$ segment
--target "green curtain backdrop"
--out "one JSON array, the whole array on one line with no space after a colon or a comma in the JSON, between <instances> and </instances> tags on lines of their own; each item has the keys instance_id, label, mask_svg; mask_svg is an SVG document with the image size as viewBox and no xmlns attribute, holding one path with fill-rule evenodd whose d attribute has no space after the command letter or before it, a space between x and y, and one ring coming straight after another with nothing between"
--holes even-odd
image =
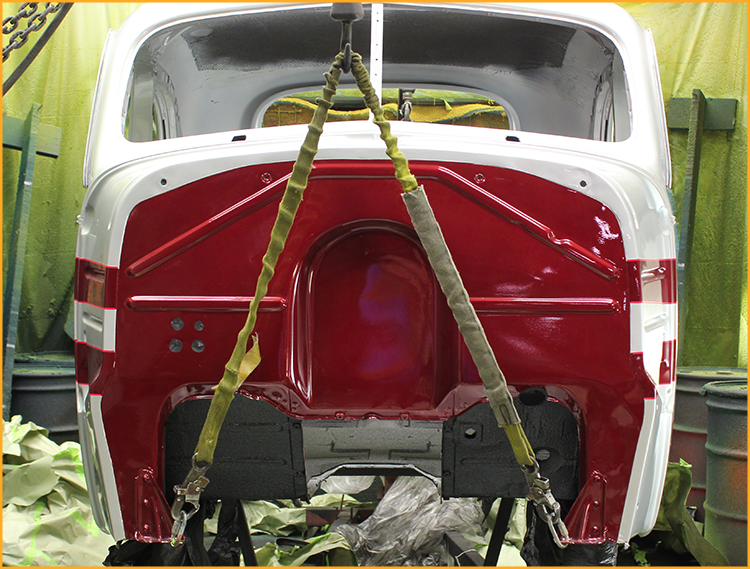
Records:
<instances>
[{"instance_id":1,"label":"green curtain backdrop","mask_svg":"<svg viewBox=\"0 0 750 569\"><path fill-rule=\"evenodd\" d=\"M651 28L657 47L665 104L673 97L690 98L693 88L700 88L708 98L734 98L740 101L736 129L732 132L706 132L704 136L691 271L691 286L688 291L689 311L682 365L747 366L747 314L747 222L747 3L622 3L644 28ZM32 199L30 232L24 276L18 343L18 352L70 349L71 343L63 328L71 305L77 218L85 192L80 181L90 110L101 50L109 28L116 28L139 3L76 3L56 34L24 76L3 99L3 114L24 119L34 101L42 104L42 122L63 129L62 152L58 159L38 157ZM20 152L3 149L3 253L6 260ZM680 215L687 142L685 130L670 132L677 219ZM25 47L14 51L3 67L4 77L10 74L37 38L33 37ZM20 3L3 4L3 17L17 13Z\"/></svg>"},{"instance_id":2,"label":"green curtain backdrop","mask_svg":"<svg viewBox=\"0 0 750 569\"><path fill-rule=\"evenodd\" d=\"M670 98L691 98L693 89L699 88L708 98L733 98L739 101L736 129L732 132L704 131L696 206L696 217L688 298L688 312L681 365L726 366L747 365L747 147L747 3L634 3L620 5L627 9L643 27L652 29L657 49L664 100L668 106ZM687 144L687 130L669 132L677 220L681 219Z\"/></svg>"},{"instance_id":3,"label":"green curtain backdrop","mask_svg":"<svg viewBox=\"0 0 750 569\"><path fill-rule=\"evenodd\" d=\"M31 66L3 99L3 114L23 119L34 102L42 104L40 122L62 128L62 144L59 159L37 156L31 206L29 233L21 299L17 346L17 353L69 349L73 344L63 329L71 305L77 228L76 223L85 193L82 183L82 169L93 93L104 43L109 29L118 27L140 4L124 3L86 3L75 4L55 34ZM7 274L7 256L21 152L3 149L3 275ZM37 39L38 32L31 36L26 45L13 51L3 66L4 79L12 72ZM3 18L18 13L19 3L3 4ZM3 36L3 46L7 44L7 36Z\"/></svg>"}]
</instances>

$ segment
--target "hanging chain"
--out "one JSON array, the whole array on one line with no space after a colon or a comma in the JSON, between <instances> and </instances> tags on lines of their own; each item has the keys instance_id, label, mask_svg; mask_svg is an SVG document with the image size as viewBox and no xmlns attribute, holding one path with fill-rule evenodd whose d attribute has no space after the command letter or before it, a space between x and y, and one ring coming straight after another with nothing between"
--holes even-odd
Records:
<instances>
[{"instance_id":1,"label":"hanging chain","mask_svg":"<svg viewBox=\"0 0 750 569\"><path fill-rule=\"evenodd\" d=\"M16 15L7 17L3 21L3 35L11 34L8 45L3 48L3 61L7 60L12 50L22 47L27 41L30 34L40 29L46 24L47 16L60 10L62 3L45 3L45 9L41 12L37 12L38 8L38 3L23 3ZM26 28L21 30L18 29L20 22L27 17L29 20Z\"/></svg>"}]
</instances>

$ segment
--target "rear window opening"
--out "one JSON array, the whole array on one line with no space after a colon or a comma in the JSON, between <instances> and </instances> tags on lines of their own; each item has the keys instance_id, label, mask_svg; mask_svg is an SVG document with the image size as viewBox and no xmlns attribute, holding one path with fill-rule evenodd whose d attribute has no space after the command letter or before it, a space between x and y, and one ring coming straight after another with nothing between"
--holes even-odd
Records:
<instances>
[{"instance_id":1,"label":"rear window opening","mask_svg":"<svg viewBox=\"0 0 750 569\"><path fill-rule=\"evenodd\" d=\"M391 88L383 90L381 103L387 120L392 121L401 120L424 123L461 125L487 128L506 129L510 128L508 116L504 107L496 101L487 97L460 91L420 89L401 89ZM286 96L271 104L263 114L262 127L268 127L310 123L320 92L313 91L294 94ZM333 105L328 114L327 122L369 121L369 111L360 92L355 89L338 90L333 99Z\"/></svg>"},{"instance_id":2,"label":"rear window opening","mask_svg":"<svg viewBox=\"0 0 750 569\"><path fill-rule=\"evenodd\" d=\"M426 10L413 5L389 4L384 7L382 81L385 86L384 105L388 120L397 120L405 92L413 89L411 121L522 131L602 141L622 141L630 136L631 122L628 90L621 56L612 40L595 30L573 24L456 7ZM303 5L261 10L182 22L155 32L142 43L134 60L123 111L123 130L128 141L140 142L309 122L318 92L314 90L336 55L341 26L330 18L328 6ZM350 77L344 76L329 121L367 120L367 111ZM356 47L370 70L370 7L365 5L365 18L355 24Z\"/></svg>"}]
</instances>

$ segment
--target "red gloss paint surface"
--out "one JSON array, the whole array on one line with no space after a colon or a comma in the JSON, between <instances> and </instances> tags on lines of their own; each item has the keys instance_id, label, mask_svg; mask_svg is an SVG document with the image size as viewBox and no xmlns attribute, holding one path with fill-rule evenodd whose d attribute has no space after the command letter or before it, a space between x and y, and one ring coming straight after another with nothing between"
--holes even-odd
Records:
<instances>
[{"instance_id":1,"label":"red gloss paint surface","mask_svg":"<svg viewBox=\"0 0 750 569\"><path fill-rule=\"evenodd\" d=\"M616 539L646 398L654 397L654 386L630 351L629 308L631 301L670 301L674 262L626 261L616 216L602 204L579 193L525 173L482 166L483 186L475 186L476 167L469 164L411 163L412 171L423 184L459 271L513 394L538 386L574 410L580 426L581 487L596 473L604 524L593 535L584 523L571 520L576 541ZM412 420L447 420L483 400L481 382L409 220L390 162L317 162L268 293L270 299L257 320L263 360L239 391L245 395L265 399L286 413L308 419L380 417L393 420L406 411ZM185 398L209 395L221 376L247 314L242 307L253 294L270 233L291 163L247 167L210 176L141 203L131 211L124 238L120 270L106 276L116 279L116 364L107 363L90 381L92 393L99 393L128 537L144 535L133 511L138 473L147 468L161 481L163 425L172 408ZM641 284L640 273L656 268L652 286ZM268 172L276 183L264 185L261 175ZM181 341L181 351L170 351L171 340ZM171 323L176 317L183 321L179 331ZM204 345L203 351L192 350L196 340Z\"/></svg>"}]
</instances>

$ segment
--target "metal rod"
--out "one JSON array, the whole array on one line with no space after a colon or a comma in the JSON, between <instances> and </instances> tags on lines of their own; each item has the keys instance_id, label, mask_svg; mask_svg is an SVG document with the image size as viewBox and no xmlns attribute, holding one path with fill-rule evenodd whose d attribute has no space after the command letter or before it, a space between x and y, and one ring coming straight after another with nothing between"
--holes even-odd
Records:
<instances>
[{"instance_id":1,"label":"metal rod","mask_svg":"<svg viewBox=\"0 0 750 569\"><path fill-rule=\"evenodd\" d=\"M383 101L383 96L382 76L383 70L383 27L384 9L382 3L373 3L371 6L371 36L370 59L370 77L371 83L380 101ZM370 111L371 116L373 111Z\"/></svg>"},{"instance_id":2,"label":"metal rod","mask_svg":"<svg viewBox=\"0 0 750 569\"><path fill-rule=\"evenodd\" d=\"M687 157L682 205L677 267L678 291L678 341L677 364L681 364L683 355L688 311L687 294L689 289L691 256L693 239L699 175L702 136L704 128L704 120L706 100L700 88L693 90L688 134Z\"/></svg>"},{"instance_id":3,"label":"metal rod","mask_svg":"<svg viewBox=\"0 0 750 569\"><path fill-rule=\"evenodd\" d=\"M3 309L3 419L9 420L12 394L12 381L23 276L30 212L30 208L35 162L37 154L37 143L41 111L41 104L34 103L26 119L24 127L24 141L22 150L13 223L11 232L8 257L8 267L5 282Z\"/></svg>"}]
</instances>

